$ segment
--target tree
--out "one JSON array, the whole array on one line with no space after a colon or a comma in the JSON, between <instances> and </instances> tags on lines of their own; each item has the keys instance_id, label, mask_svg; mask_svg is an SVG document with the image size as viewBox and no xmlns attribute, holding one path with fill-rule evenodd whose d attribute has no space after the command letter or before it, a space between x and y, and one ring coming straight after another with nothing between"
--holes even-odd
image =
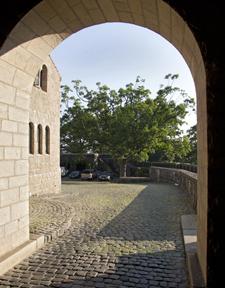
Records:
<instances>
[{"instance_id":1,"label":"tree","mask_svg":"<svg viewBox=\"0 0 225 288\"><path fill-rule=\"evenodd\" d=\"M187 132L187 136L190 144L190 150L186 156L186 162L192 164L197 164L197 125L193 125Z\"/></svg>"},{"instance_id":2,"label":"tree","mask_svg":"<svg viewBox=\"0 0 225 288\"><path fill-rule=\"evenodd\" d=\"M61 120L61 147L68 152L74 152L75 149L87 150L95 152L104 151L112 154L113 157L120 160L120 176L126 176L126 167L129 160L136 160L143 161L148 159L148 153L152 152L156 149L163 149L167 155L174 156L176 153L185 154L189 151L189 145L187 139L182 137L180 126L185 122L184 120L189 108L194 109L194 99L190 98L183 90L172 86L172 82L179 76L170 74L165 77L168 81L168 86L161 85L154 100L150 98L151 91L143 86L144 81L137 77L135 85L131 83L127 85L125 89L120 88L118 92L111 90L105 85L97 84L97 91L89 90L84 86L80 86L81 82L80 80L73 81L76 96L68 96L71 89L67 86L63 86L62 101L72 101L72 106L66 110ZM86 106L83 106L81 100L86 102Z\"/></svg>"},{"instance_id":3,"label":"tree","mask_svg":"<svg viewBox=\"0 0 225 288\"><path fill-rule=\"evenodd\" d=\"M176 153L173 158L173 156L169 155L169 158L163 150L156 149L154 153L149 153L149 157L148 161L153 162L169 162L173 161L181 163L184 163L197 164L197 125L193 125L188 131L187 129L187 135L183 138L190 143L188 144L189 148L190 146L189 151L185 156L183 153Z\"/></svg>"}]
</instances>

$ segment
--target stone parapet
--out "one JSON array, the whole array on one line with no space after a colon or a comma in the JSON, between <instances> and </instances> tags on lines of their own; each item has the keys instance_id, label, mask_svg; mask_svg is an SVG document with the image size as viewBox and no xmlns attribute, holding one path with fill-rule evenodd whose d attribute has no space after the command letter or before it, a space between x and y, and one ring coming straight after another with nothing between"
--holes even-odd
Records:
<instances>
[{"instance_id":1,"label":"stone parapet","mask_svg":"<svg viewBox=\"0 0 225 288\"><path fill-rule=\"evenodd\" d=\"M119 179L119 183L133 183L146 182L150 182L150 178L148 177L120 177Z\"/></svg>"},{"instance_id":2,"label":"stone parapet","mask_svg":"<svg viewBox=\"0 0 225 288\"><path fill-rule=\"evenodd\" d=\"M151 166L149 171L150 175L150 181L155 182L173 183L180 186L183 191L187 194L192 205L196 212L197 210L197 173L195 173L188 171L180 169L175 169L159 167L155 167Z\"/></svg>"}]
</instances>

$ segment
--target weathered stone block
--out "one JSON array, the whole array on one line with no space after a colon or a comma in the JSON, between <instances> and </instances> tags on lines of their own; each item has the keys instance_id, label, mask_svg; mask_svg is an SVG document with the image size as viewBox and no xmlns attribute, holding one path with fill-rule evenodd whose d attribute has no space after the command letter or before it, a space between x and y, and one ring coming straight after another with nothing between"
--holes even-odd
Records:
<instances>
[{"instance_id":1,"label":"weathered stone block","mask_svg":"<svg viewBox=\"0 0 225 288\"><path fill-rule=\"evenodd\" d=\"M13 86L17 88L27 92L29 93L32 87L33 79L34 81L34 76L32 76L23 71L17 69L15 75L13 83Z\"/></svg>"},{"instance_id":2,"label":"weathered stone block","mask_svg":"<svg viewBox=\"0 0 225 288\"><path fill-rule=\"evenodd\" d=\"M9 177L14 175L14 161L0 161L0 173L1 177Z\"/></svg>"},{"instance_id":3,"label":"weathered stone block","mask_svg":"<svg viewBox=\"0 0 225 288\"><path fill-rule=\"evenodd\" d=\"M4 148L2 147L0 147L0 160L3 160L4 158Z\"/></svg>"},{"instance_id":4,"label":"weathered stone block","mask_svg":"<svg viewBox=\"0 0 225 288\"><path fill-rule=\"evenodd\" d=\"M0 82L0 102L2 102L6 104L15 105L16 91L17 90L13 87L5 83ZM4 96L7 95L7 97Z\"/></svg>"},{"instance_id":5,"label":"weathered stone block","mask_svg":"<svg viewBox=\"0 0 225 288\"><path fill-rule=\"evenodd\" d=\"M164 23L167 27L171 28L171 7L166 3L162 1L158 1L157 3L158 9L158 13L160 22Z\"/></svg>"},{"instance_id":6,"label":"weathered stone block","mask_svg":"<svg viewBox=\"0 0 225 288\"><path fill-rule=\"evenodd\" d=\"M11 206L11 214L12 220L15 220L25 216L29 214L29 205L28 201L24 201L22 202L16 203L12 205Z\"/></svg>"},{"instance_id":7,"label":"weathered stone block","mask_svg":"<svg viewBox=\"0 0 225 288\"><path fill-rule=\"evenodd\" d=\"M13 134L13 146L18 147L28 147L28 135L22 134Z\"/></svg>"},{"instance_id":8,"label":"weathered stone block","mask_svg":"<svg viewBox=\"0 0 225 288\"><path fill-rule=\"evenodd\" d=\"M7 237L0 238L0 257L10 250L12 246L12 242L11 237L9 234Z\"/></svg>"},{"instance_id":9,"label":"weathered stone block","mask_svg":"<svg viewBox=\"0 0 225 288\"><path fill-rule=\"evenodd\" d=\"M27 62L28 61L30 56L29 52L27 52L21 45L19 46L18 46L14 49L10 52L12 53L7 53L2 56L3 60L4 60L9 63L14 67L24 70L25 67Z\"/></svg>"},{"instance_id":10,"label":"weathered stone block","mask_svg":"<svg viewBox=\"0 0 225 288\"><path fill-rule=\"evenodd\" d=\"M12 146L12 133L6 132L0 132L0 145L3 146Z\"/></svg>"},{"instance_id":11,"label":"weathered stone block","mask_svg":"<svg viewBox=\"0 0 225 288\"><path fill-rule=\"evenodd\" d=\"M9 206L13 204L18 202L19 200L19 188L12 188L14 189L5 190L0 192L1 198L1 205L2 207Z\"/></svg>"},{"instance_id":12,"label":"weathered stone block","mask_svg":"<svg viewBox=\"0 0 225 288\"><path fill-rule=\"evenodd\" d=\"M7 189L8 189L8 179L6 178L0 178L0 189L1 191Z\"/></svg>"},{"instance_id":13,"label":"weathered stone block","mask_svg":"<svg viewBox=\"0 0 225 288\"><path fill-rule=\"evenodd\" d=\"M60 18L61 17L55 16L49 20L49 26L55 31L61 32L65 30L66 29L66 25L65 24ZM63 38L61 35L60 36Z\"/></svg>"},{"instance_id":14,"label":"weathered stone block","mask_svg":"<svg viewBox=\"0 0 225 288\"><path fill-rule=\"evenodd\" d=\"M0 239L4 237L5 233L5 226L3 225L4 226L0 226Z\"/></svg>"},{"instance_id":15,"label":"weathered stone block","mask_svg":"<svg viewBox=\"0 0 225 288\"><path fill-rule=\"evenodd\" d=\"M10 177L9 180L9 188L19 187L28 185L28 175L24 175L22 176L18 176Z\"/></svg>"},{"instance_id":16,"label":"weathered stone block","mask_svg":"<svg viewBox=\"0 0 225 288\"><path fill-rule=\"evenodd\" d=\"M24 175L28 173L29 165L29 164L27 160L19 160L15 162L15 175Z\"/></svg>"},{"instance_id":17,"label":"weathered stone block","mask_svg":"<svg viewBox=\"0 0 225 288\"><path fill-rule=\"evenodd\" d=\"M23 23L28 27L32 27L32 29L36 34L40 36L46 33L49 29L49 27L47 23L34 11L30 11L23 19Z\"/></svg>"},{"instance_id":18,"label":"weathered stone block","mask_svg":"<svg viewBox=\"0 0 225 288\"><path fill-rule=\"evenodd\" d=\"M16 95L16 106L23 109L29 109L30 101L30 94L21 90L18 89Z\"/></svg>"},{"instance_id":19,"label":"weathered stone block","mask_svg":"<svg viewBox=\"0 0 225 288\"><path fill-rule=\"evenodd\" d=\"M33 39L33 41L31 41L27 48L32 54L37 55L38 55L38 58L44 62L46 58L51 52L53 50L52 47L47 44L44 40L40 38L35 38L37 39ZM33 76L35 77L36 75L34 74ZM30 82L33 83L33 82L34 81ZM33 77L32 79L34 80Z\"/></svg>"},{"instance_id":20,"label":"weathered stone block","mask_svg":"<svg viewBox=\"0 0 225 288\"><path fill-rule=\"evenodd\" d=\"M23 109L21 109L13 107L9 107L9 120L17 121L19 122L28 123L29 112Z\"/></svg>"},{"instance_id":21,"label":"weathered stone block","mask_svg":"<svg viewBox=\"0 0 225 288\"><path fill-rule=\"evenodd\" d=\"M3 119L7 119L8 115L8 105L1 103L0 104L0 118Z\"/></svg>"},{"instance_id":22,"label":"weathered stone block","mask_svg":"<svg viewBox=\"0 0 225 288\"><path fill-rule=\"evenodd\" d=\"M0 226L4 225L10 222L10 207L4 207L0 209Z\"/></svg>"},{"instance_id":23,"label":"weathered stone block","mask_svg":"<svg viewBox=\"0 0 225 288\"><path fill-rule=\"evenodd\" d=\"M20 218L19 221L19 229L25 228L25 227L29 226L29 215L27 215L25 216Z\"/></svg>"},{"instance_id":24,"label":"weathered stone block","mask_svg":"<svg viewBox=\"0 0 225 288\"><path fill-rule=\"evenodd\" d=\"M19 197L20 201L28 200L29 198L29 186L23 186L25 187L20 187L20 196Z\"/></svg>"},{"instance_id":25,"label":"weathered stone block","mask_svg":"<svg viewBox=\"0 0 225 288\"><path fill-rule=\"evenodd\" d=\"M28 148L24 148L20 149L22 150L22 155L21 159L28 160L29 156L29 153Z\"/></svg>"},{"instance_id":26,"label":"weathered stone block","mask_svg":"<svg viewBox=\"0 0 225 288\"><path fill-rule=\"evenodd\" d=\"M117 12L114 7L112 3L112 1L108 0L99 0L98 3L105 17L106 21L111 22L118 22L119 20L119 18Z\"/></svg>"},{"instance_id":27,"label":"weathered stone block","mask_svg":"<svg viewBox=\"0 0 225 288\"><path fill-rule=\"evenodd\" d=\"M1 81L2 81L8 84L12 84L14 75L16 70L16 68L10 65L1 59L0 60L0 77Z\"/></svg>"},{"instance_id":28,"label":"weathered stone block","mask_svg":"<svg viewBox=\"0 0 225 288\"><path fill-rule=\"evenodd\" d=\"M12 234L12 239L13 247L17 247L23 243L25 243L28 239L29 241L29 228L27 227L25 227L17 231Z\"/></svg>"},{"instance_id":29,"label":"weathered stone block","mask_svg":"<svg viewBox=\"0 0 225 288\"><path fill-rule=\"evenodd\" d=\"M28 123L18 123L18 132L21 134L28 134L29 132L29 125L26 124Z\"/></svg>"},{"instance_id":30,"label":"weathered stone block","mask_svg":"<svg viewBox=\"0 0 225 288\"><path fill-rule=\"evenodd\" d=\"M2 131L13 132L17 132L18 126L17 122L6 120L2 120Z\"/></svg>"},{"instance_id":31,"label":"weathered stone block","mask_svg":"<svg viewBox=\"0 0 225 288\"><path fill-rule=\"evenodd\" d=\"M10 235L15 232L18 231L18 220L14 220L16 221L13 221L5 225L5 236Z\"/></svg>"}]
</instances>

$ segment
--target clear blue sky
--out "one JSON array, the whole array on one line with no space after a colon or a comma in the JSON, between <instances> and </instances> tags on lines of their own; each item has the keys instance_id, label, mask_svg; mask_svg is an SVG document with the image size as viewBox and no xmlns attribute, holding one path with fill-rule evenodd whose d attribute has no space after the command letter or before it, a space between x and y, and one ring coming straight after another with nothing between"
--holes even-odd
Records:
<instances>
[{"instance_id":1,"label":"clear blue sky","mask_svg":"<svg viewBox=\"0 0 225 288\"><path fill-rule=\"evenodd\" d=\"M164 80L164 76L170 73L175 74L179 74L179 79L175 82L175 86L181 88L187 92L191 97L196 98L195 88L192 76L188 67L181 55L169 42L159 35L152 31L135 25L120 23L105 23L107 24L96 25L82 30L74 34L65 40L57 47L52 51L51 56L62 78L62 85L66 84L72 88L71 80L82 80L82 84L86 86L90 89L96 89L96 82L100 82L107 85L111 89L117 90L129 83L134 83L138 75L145 80L145 87L150 89L153 98L159 89L160 84L167 84L166 80ZM196 125L196 115L194 114L186 118L189 125L182 128L185 130L190 126Z\"/></svg>"}]
</instances>

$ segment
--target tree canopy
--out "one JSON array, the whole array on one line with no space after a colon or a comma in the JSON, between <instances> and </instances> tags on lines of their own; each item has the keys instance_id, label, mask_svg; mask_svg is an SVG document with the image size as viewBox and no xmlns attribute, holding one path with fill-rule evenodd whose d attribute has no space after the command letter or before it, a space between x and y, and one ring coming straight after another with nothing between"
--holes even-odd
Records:
<instances>
[{"instance_id":1,"label":"tree canopy","mask_svg":"<svg viewBox=\"0 0 225 288\"><path fill-rule=\"evenodd\" d=\"M190 148L187 154L180 153L182 154L177 153L174 155L166 155L164 151L162 150L156 149L154 153L149 153L149 159L147 159L151 162L172 162L170 161L182 163L197 164L197 125L195 124L194 126L190 127L191 128L187 130L187 136L189 143Z\"/></svg>"},{"instance_id":2,"label":"tree canopy","mask_svg":"<svg viewBox=\"0 0 225 288\"><path fill-rule=\"evenodd\" d=\"M81 80L73 80L73 90L66 85L62 86L62 102L72 102L71 107L68 107L61 118L61 150L69 152L77 152L81 153L89 151L96 152L104 152L111 153L114 158L120 160L120 176L126 176L126 165L129 160L137 159L140 161L148 160L148 152L154 152L156 148L165 151L165 154L172 157L178 153L181 155L187 154L190 148L189 142L186 136L182 136L182 132L180 126L185 123L185 117L191 108L193 111L195 106L194 99L190 97L181 89L173 86L173 82L178 78L178 75L168 74L165 78L168 82L167 86L161 85L159 90L155 98L150 98L151 92L143 86L144 81L137 77L135 84L127 84L125 89L121 87L118 92L96 82L97 87L96 91L90 90L86 87L81 85ZM70 95L74 90L76 95L70 96Z\"/></svg>"}]
</instances>

